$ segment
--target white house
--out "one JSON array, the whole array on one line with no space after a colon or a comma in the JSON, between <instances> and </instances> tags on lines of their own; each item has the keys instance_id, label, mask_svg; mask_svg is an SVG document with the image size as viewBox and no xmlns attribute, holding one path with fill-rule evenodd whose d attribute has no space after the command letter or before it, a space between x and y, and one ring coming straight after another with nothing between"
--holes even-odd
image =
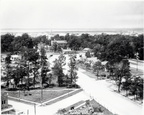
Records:
<instances>
[{"instance_id":1,"label":"white house","mask_svg":"<svg viewBox=\"0 0 144 115\"><path fill-rule=\"evenodd\" d=\"M15 63L20 61L21 59L21 55L11 55L11 59L12 63Z\"/></svg>"},{"instance_id":2,"label":"white house","mask_svg":"<svg viewBox=\"0 0 144 115\"><path fill-rule=\"evenodd\" d=\"M89 48L84 48L83 50L84 52L91 51L91 49Z\"/></svg>"}]
</instances>

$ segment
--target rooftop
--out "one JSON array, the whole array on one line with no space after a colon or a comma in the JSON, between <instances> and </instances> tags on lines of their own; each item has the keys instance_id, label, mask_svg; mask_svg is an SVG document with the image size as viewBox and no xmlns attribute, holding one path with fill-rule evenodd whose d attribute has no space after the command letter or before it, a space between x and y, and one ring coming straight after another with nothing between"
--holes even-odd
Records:
<instances>
[{"instance_id":1,"label":"rooftop","mask_svg":"<svg viewBox=\"0 0 144 115\"><path fill-rule=\"evenodd\" d=\"M55 40L52 42L63 43L67 43L67 41L65 40Z\"/></svg>"}]
</instances>

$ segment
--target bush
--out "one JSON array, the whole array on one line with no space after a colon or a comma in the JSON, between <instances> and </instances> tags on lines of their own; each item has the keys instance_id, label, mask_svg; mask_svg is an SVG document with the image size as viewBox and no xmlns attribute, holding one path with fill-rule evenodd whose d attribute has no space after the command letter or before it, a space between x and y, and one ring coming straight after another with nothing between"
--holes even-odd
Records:
<instances>
[{"instance_id":1,"label":"bush","mask_svg":"<svg viewBox=\"0 0 144 115\"><path fill-rule=\"evenodd\" d=\"M67 85L67 88L80 88L80 86L76 84L71 84Z\"/></svg>"},{"instance_id":2,"label":"bush","mask_svg":"<svg viewBox=\"0 0 144 115\"><path fill-rule=\"evenodd\" d=\"M91 51L87 51L85 54L86 57L89 58L91 57L90 52Z\"/></svg>"},{"instance_id":3,"label":"bush","mask_svg":"<svg viewBox=\"0 0 144 115\"><path fill-rule=\"evenodd\" d=\"M94 112L103 112L102 108L100 107L94 107L93 110L94 108Z\"/></svg>"},{"instance_id":4,"label":"bush","mask_svg":"<svg viewBox=\"0 0 144 115\"><path fill-rule=\"evenodd\" d=\"M5 90L12 91L17 91L19 89L15 88L8 88Z\"/></svg>"}]
</instances>

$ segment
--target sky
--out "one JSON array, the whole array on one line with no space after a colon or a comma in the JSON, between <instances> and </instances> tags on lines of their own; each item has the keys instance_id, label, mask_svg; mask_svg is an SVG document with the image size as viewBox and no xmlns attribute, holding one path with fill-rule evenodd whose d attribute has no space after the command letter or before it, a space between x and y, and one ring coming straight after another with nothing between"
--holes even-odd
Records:
<instances>
[{"instance_id":1,"label":"sky","mask_svg":"<svg viewBox=\"0 0 144 115\"><path fill-rule=\"evenodd\" d=\"M112 0L114 1L106 0L108 1L101 0L103 1L97 0L0 0L0 28L2 29L6 29L10 28L15 29L17 28L22 29L32 29L53 28L106 28L143 28L143 16L144 1L123 1L125 0L120 1Z\"/></svg>"}]
</instances>

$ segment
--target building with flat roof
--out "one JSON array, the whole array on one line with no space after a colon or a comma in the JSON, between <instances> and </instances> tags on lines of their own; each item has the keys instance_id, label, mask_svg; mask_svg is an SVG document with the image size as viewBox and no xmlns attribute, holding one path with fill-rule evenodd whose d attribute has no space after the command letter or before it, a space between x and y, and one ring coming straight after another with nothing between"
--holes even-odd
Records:
<instances>
[{"instance_id":1,"label":"building with flat roof","mask_svg":"<svg viewBox=\"0 0 144 115\"><path fill-rule=\"evenodd\" d=\"M69 49L62 49L62 53L65 54L76 54L76 51Z\"/></svg>"}]
</instances>

